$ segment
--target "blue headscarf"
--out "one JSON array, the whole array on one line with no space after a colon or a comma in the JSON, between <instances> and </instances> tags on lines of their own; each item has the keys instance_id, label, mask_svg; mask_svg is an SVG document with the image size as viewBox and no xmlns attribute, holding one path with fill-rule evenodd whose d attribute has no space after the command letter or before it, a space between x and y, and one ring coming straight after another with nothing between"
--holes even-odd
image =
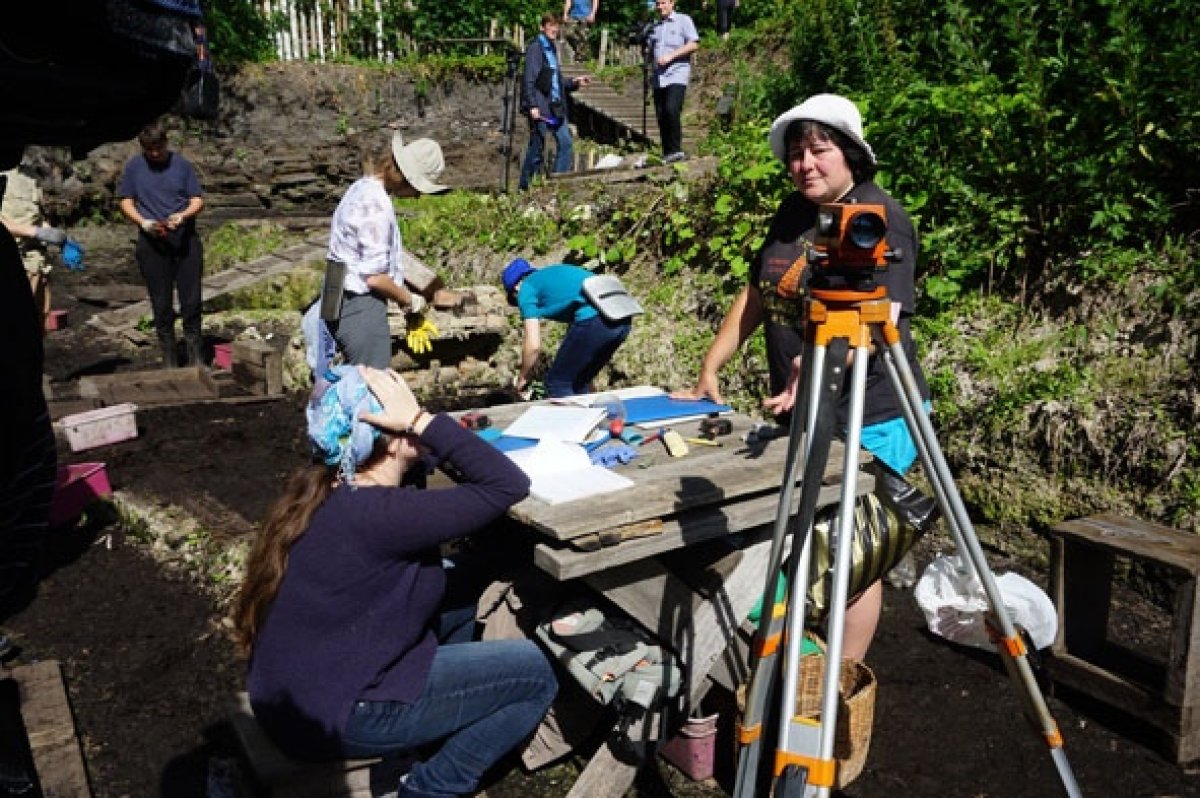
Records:
<instances>
[{"instance_id":1,"label":"blue headscarf","mask_svg":"<svg viewBox=\"0 0 1200 798\"><path fill-rule=\"evenodd\" d=\"M306 409L309 438L317 454L326 465L337 465L340 478L347 484L352 484L356 468L370 456L380 432L376 427L358 419L360 412L382 412L382 406L374 397L357 366L334 366L326 372L325 379L319 379Z\"/></svg>"}]
</instances>

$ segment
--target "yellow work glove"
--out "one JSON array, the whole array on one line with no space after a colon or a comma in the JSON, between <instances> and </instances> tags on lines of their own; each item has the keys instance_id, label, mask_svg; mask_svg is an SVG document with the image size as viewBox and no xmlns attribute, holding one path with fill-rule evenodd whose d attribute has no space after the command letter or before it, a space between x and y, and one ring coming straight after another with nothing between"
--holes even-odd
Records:
<instances>
[{"instance_id":1,"label":"yellow work glove","mask_svg":"<svg viewBox=\"0 0 1200 798\"><path fill-rule=\"evenodd\" d=\"M435 324L423 314L411 313L406 316L406 342L409 349L415 354L423 354L431 351L432 347L431 339L438 336L439 332Z\"/></svg>"}]
</instances>

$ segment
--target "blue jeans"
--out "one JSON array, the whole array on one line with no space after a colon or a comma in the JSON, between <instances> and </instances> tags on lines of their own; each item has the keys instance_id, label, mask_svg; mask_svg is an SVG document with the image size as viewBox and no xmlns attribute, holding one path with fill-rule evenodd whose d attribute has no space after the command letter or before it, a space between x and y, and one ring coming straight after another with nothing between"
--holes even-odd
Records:
<instances>
[{"instance_id":1,"label":"blue jeans","mask_svg":"<svg viewBox=\"0 0 1200 798\"><path fill-rule=\"evenodd\" d=\"M414 702L358 701L353 707L344 732L343 745L348 757L378 756L413 750L434 742L442 742L433 756L413 766L399 794L425 798L456 796L474 793L485 771L528 737L540 722L557 692L557 679L548 658L535 643L527 640L499 640L439 646L423 691Z\"/></svg>"},{"instance_id":2,"label":"blue jeans","mask_svg":"<svg viewBox=\"0 0 1200 798\"><path fill-rule=\"evenodd\" d=\"M598 316L582 322L573 323L568 329L545 379L546 391L549 398L557 398L590 392L592 381L609 361L629 334L632 326L631 321L609 322Z\"/></svg>"},{"instance_id":3,"label":"blue jeans","mask_svg":"<svg viewBox=\"0 0 1200 798\"><path fill-rule=\"evenodd\" d=\"M569 126L565 120L554 131L543 121L531 122L530 138L519 180L519 190L527 189L534 176L541 169L545 144L544 140L547 133L552 133L556 141L556 154L553 171L555 173L570 171L573 166L573 144Z\"/></svg>"}]
</instances>

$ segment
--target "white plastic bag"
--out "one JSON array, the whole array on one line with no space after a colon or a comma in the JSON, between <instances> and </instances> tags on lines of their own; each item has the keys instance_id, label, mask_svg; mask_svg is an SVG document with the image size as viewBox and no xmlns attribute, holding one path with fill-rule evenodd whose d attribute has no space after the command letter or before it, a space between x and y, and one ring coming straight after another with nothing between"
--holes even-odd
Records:
<instances>
[{"instance_id":1,"label":"white plastic bag","mask_svg":"<svg viewBox=\"0 0 1200 798\"><path fill-rule=\"evenodd\" d=\"M930 631L951 641L989 650L995 650L985 625L985 614L989 605L984 589L970 566L957 555L951 556L939 555L924 571L914 590L914 597L925 616ZM996 580L1006 610L1013 623L1025 629L1038 650L1053 643L1057 628L1057 615L1051 599L1035 584L1015 573L997 575Z\"/></svg>"}]
</instances>

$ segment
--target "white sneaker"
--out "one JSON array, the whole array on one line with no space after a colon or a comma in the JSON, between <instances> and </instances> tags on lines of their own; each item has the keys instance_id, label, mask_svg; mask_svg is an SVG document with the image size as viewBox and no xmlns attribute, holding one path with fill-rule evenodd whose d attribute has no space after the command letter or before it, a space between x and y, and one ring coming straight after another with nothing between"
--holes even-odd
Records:
<instances>
[{"instance_id":1,"label":"white sneaker","mask_svg":"<svg viewBox=\"0 0 1200 798\"><path fill-rule=\"evenodd\" d=\"M684 161L687 159L687 155L681 151L677 151L665 156L663 159L663 164L669 164Z\"/></svg>"}]
</instances>

